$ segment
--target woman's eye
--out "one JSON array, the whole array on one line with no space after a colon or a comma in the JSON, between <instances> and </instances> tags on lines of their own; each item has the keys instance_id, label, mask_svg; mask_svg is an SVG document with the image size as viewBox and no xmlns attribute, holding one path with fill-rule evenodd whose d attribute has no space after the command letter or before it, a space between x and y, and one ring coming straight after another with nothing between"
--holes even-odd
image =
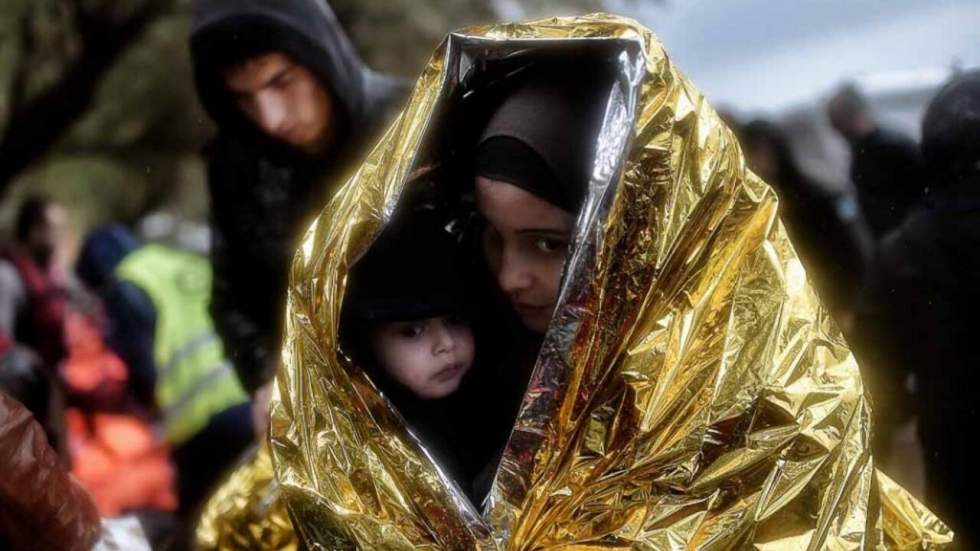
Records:
<instances>
[{"instance_id":1,"label":"woman's eye","mask_svg":"<svg viewBox=\"0 0 980 551\"><path fill-rule=\"evenodd\" d=\"M562 251L568 246L565 242L555 239L543 238L535 241L535 247L540 251L548 254Z\"/></svg>"}]
</instances>

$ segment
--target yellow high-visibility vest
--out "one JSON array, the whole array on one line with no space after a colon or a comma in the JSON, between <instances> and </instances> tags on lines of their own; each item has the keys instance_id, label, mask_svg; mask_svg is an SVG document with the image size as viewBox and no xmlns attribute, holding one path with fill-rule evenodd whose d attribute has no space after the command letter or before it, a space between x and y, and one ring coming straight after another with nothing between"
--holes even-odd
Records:
<instances>
[{"instance_id":1,"label":"yellow high-visibility vest","mask_svg":"<svg viewBox=\"0 0 980 551\"><path fill-rule=\"evenodd\" d=\"M211 267L206 259L197 255L150 243L129 254L116 269L117 279L134 284L146 293L156 308L156 320L154 340L154 358L156 365L155 397L162 412L165 432L172 445L180 445L200 431L212 417L230 407L246 402L248 398L225 355L208 310L212 279Z\"/></svg>"}]
</instances>

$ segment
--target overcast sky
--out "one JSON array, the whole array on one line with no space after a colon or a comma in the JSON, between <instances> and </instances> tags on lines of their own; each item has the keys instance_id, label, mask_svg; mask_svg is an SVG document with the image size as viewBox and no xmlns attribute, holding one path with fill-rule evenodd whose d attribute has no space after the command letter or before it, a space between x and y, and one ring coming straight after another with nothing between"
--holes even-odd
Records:
<instances>
[{"instance_id":1,"label":"overcast sky","mask_svg":"<svg viewBox=\"0 0 980 551\"><path fill-rule=\"evenodd\" d=\"M666 7L644 0L608 0L609 10L635 17L657 32L676 65L696 83L715 105L726 105L741 111L778 111L823 96L841 79L870 74L914 73L949 68L956 60L964 67L980 67L980 0L668 0Z\"/></svg>"}]
</instances>

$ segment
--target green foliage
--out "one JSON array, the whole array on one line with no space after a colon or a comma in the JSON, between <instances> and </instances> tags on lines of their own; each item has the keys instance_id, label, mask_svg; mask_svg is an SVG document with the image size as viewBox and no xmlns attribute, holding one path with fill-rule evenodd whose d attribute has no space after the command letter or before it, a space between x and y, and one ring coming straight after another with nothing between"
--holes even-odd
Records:
<instances>
[{"instance_id":1,"label":"green foliage","mask_svg":"<svg viewBox=\"0 0 980 551\"><path fill-rule=\"evenodd\" d=\"M169 207L190 212L198 219L204 219L206 202L203 170L199 169L202 160L197 155L214 129L198 105L192 81L187 43L188 9L186 5L155 19L102 78L90 108L68 128L50 151L16 177L3 197L0 226L7 227L12 212L25 194L42 192L68 205L80 231L90 224L115 220L133 221L150 210ZM52 85L80 55L69 45L77 41L77 31L63 0L17 0L3 4L0 20L0 114L12 109L14 75L19 65L27 62L31 68L25 92L29 97ZM125 3L106 1L107 9L126 10Z\"/></svg>"}]
</instances>

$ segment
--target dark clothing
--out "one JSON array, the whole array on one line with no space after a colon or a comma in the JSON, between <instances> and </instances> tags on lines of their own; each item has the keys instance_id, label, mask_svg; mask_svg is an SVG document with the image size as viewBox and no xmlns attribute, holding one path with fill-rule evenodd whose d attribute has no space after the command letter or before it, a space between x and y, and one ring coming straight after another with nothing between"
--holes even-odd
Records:
<instances>
[{"instance_id":1,"label":"dark clothing","mask_svg":"<svg viewBox=\"0 0 980 551\"><path fill-rule=\"evenodd\" d=\"M18 342L31 348L41 357L46 368L53 371L57 369L60 363L67 355L65 332L66 317L69 295L67 286L65 281L52 276L51 270L41 265L25 251L18 248L10 248L0 252L0 258L8 261L16 270L26 294L26 301L16 314L15 328L12 336Z\"/></svg>"},{"instance_id":2,"label":"dark clothing","mask_svg":"<svg viewBox=\"0 0 980 551\"><path fill-rule=\"evenodd\" d=\"M448 397L431 400L422 399L415 396L407 389L377 369L371 369L371 378L396 408L413 434L441 468L471 500L470 489L477 467L474 463L472 440L481 436L474 433L465 414L469 405L464 397L471 394L463 391L474 383L473 373L481 369L479 364L471 366L471 371L464 378L459 389Z\"/></svg>"},{"instance_id":3,"label":"dark clothing","mask_svg":"<svg viewBox=\"0 0 980 551\"><path fill-rule=\"evenodd\" d=\"M975 69L958 74L945 85L932 100L923 118L921 147L924 164L931 180L941 182L949 182L980 174L980 107L980 70Z\"/></svg>"},{"instance_id":4,"label":"dark clothing","mask_svg":"<svg viewBox=\"0 0 980 551\"><path fill-rule=\"evenodd\" d=\"M541 346L541 336L527 331L510 311L499 311L488 316L494 320L495 334L488 336L492 340L487 353L481 358L485 363L485 368L475 372L466 387L460 387L459 397L468 407L467 421L471 435L466 447L473 465L473 476L469 491L474 504L478 506L485 500L490 491L504 451L513 430L523 399L529 388L529 383ZM496 306L509 307L504 301Z\"/></svg>"},{"instance_id":5,"label":"dark clothing","mask_svg":"<svg viewBox=\"0 0 980 551\"><path fill-rule=\"evenodd\" d=\"M852 144L851 179L858 193L858 199L863 213L874 235L879 238L900 224L908 212L922 197L926 190L926 181L923 173L921 156L917 144L907 137L891 131L879 128Z\"/></svg>"},{"instance_id":6,"label":"dark clothing","mask_svg":"<svg viewBox=\"0 0 980 551\"><path fill-rule=\"evenodd\" d=\"M122 281L109 286L101 295L109 320L106 341L108 345L123 361L127 368L131 393L141 404L152 407L155 402L156 367L153 354L156 322L156 310L149 296L133 283Z\"/></svg>"},{"instance_id":7,"label":"dark clothing","mask_svg":"<svg viewBox=\"0 0 980 551\"><path fill-rule=\"evenodd\" d=\"M227 470L235 464L242 452L254 442L255 436L252 423L250 403L244 403L225 410L213 416L205 427L179 447L173 449L173 457L178 473L177 487L181 512L185 515L194 514L205 498L210 494Z\"/></svg>"},{"instance_id":8,"label":"dark clothing","mask_svg":"<svg viewBox=\"0 0 980 551\"><path fill-rule=\"evenodd\" d=\"M252 393L272 378L275 372L290 263L304 231L315 214L315 205L321 205L331 189L319 186L317 182L330 180L326 176L318 177L317 165L307 160L278 163L259 147L251 146L219 136L208 152L212 242L211 258L214 272L211 311L218 333L245 389Z\"/></svg>"},{"instance_id":9,"label":"dark clothing","mask_svg":"<svg viewBox=\"0 0 980 551\"><path fill-rule=\"evenodd\" d=\"M790 238L821 298L825 300L835 315L851 312L865 284L873 248L873 241L853 196L845 191L833 191L801 178L793 183L782 183L777 190L780 200L780 213Z\"/></svg>"},{"instance_id":10,"label":"dark clothing","mask_svg":"<svg viewBox=\"0 0 980 551\"><path fill-rule=\"evenodd\" d=\"M401 83L373 72L361 62L344 31L324 2L315 0L282 0L274 2L251 0L200 0L195 4L191 41L197 87L201 101L219 127L219 134L206 151L211 202L212 256L214 276L211 311L219 334L246 390L253 392L272 378L276 368L290 262L307 225L359 157L399 102L405 90ZM266 137L246 121L221 81L221 67L234 60L269 51L283 51L312 71L331 92L337 107L338 126L334 149L313 157Z\"/></svg>"},{"instance_id":11,"label":"dark clothing","mask_svg":"<svg viewBox=\"0 0 980 551\"><path fill-rule=\"evenodd\" d=\"M11 341L7 336L0 332L0 391L22 403L43 428L47 436L49 445L62 456L66 456L64 418L64 401L63 392L54 374L49 370L45 369L40 360L32 351Z\"/></svg>"},{"instance_id":12,"label":"dark clothing","mask_svg":"<svg viewBox=\"0 0 980 551\"><path fill-rule=\"evenodd\" d=\"M349 275L344 307L345 328L348 320L356 326L398 321L417 321L443 316L453 316L468 320L473 318L472 292L460 276L463 265L461 249L455 238L445 228L449 223L449 218L434 211L421 210L408 215L396 216L378 237L367 252L359 259Z\"/></svg>"},{"instance_id":13,"label":"dark clothing","mask_svg":"<svg viewBox=\"0 0 980 551\"><path fill-rule=\"evenodd\" d=\"M980 189L980 177L934 194L882 243L880 263L882 290L891 325L893 350L892 359L904 370L914 372L917 377L920 410L919 431L925 452L929 504L942 519L950 523L960 542L976 542L975 514L973 501L980 490L980 476L976 471L971 433L979 420L980 372L977 368L977 314L980 310Z\"/></svg>"},{"instance_id":14,"label":"dark clothing","mask_svg":"<svg viewBox=\"0 0 980 551\"><path fill-rule=\"evenodd\" d=\"M521 352L523 363L515 364L518 372L514 381L498 376L494 390L503 390L505 397L502 403L474 402L481 403L481 411L475 414L472 419L485 435L474 452L469 452L474 456L477 469L473 476L469 493L472 501L479 507L486 499L490 493L508 442L512 434L535 362L537 350L526 349ZM504 426L507 421L511 422L511 426Z\"/></svg>"},{"instance_id":15,"label":"dark clothing","mask_svg":"<svg viewBox=\"0 0 980 551\"><path fill-rule=\"evenodd\" d=\"M154 345L156 321L156 310L149 296L135 284L117 279L114 272L124 258L141 247L139 241L123 226L111 225L94 231L87 237L77 262L76 273L87 286L97 292L102 300L107 314L106 343L117 354L127 367L131 394L143 406L153 410L155 401L156 367L154 357Z\"/></svg>"}]
</instances>

